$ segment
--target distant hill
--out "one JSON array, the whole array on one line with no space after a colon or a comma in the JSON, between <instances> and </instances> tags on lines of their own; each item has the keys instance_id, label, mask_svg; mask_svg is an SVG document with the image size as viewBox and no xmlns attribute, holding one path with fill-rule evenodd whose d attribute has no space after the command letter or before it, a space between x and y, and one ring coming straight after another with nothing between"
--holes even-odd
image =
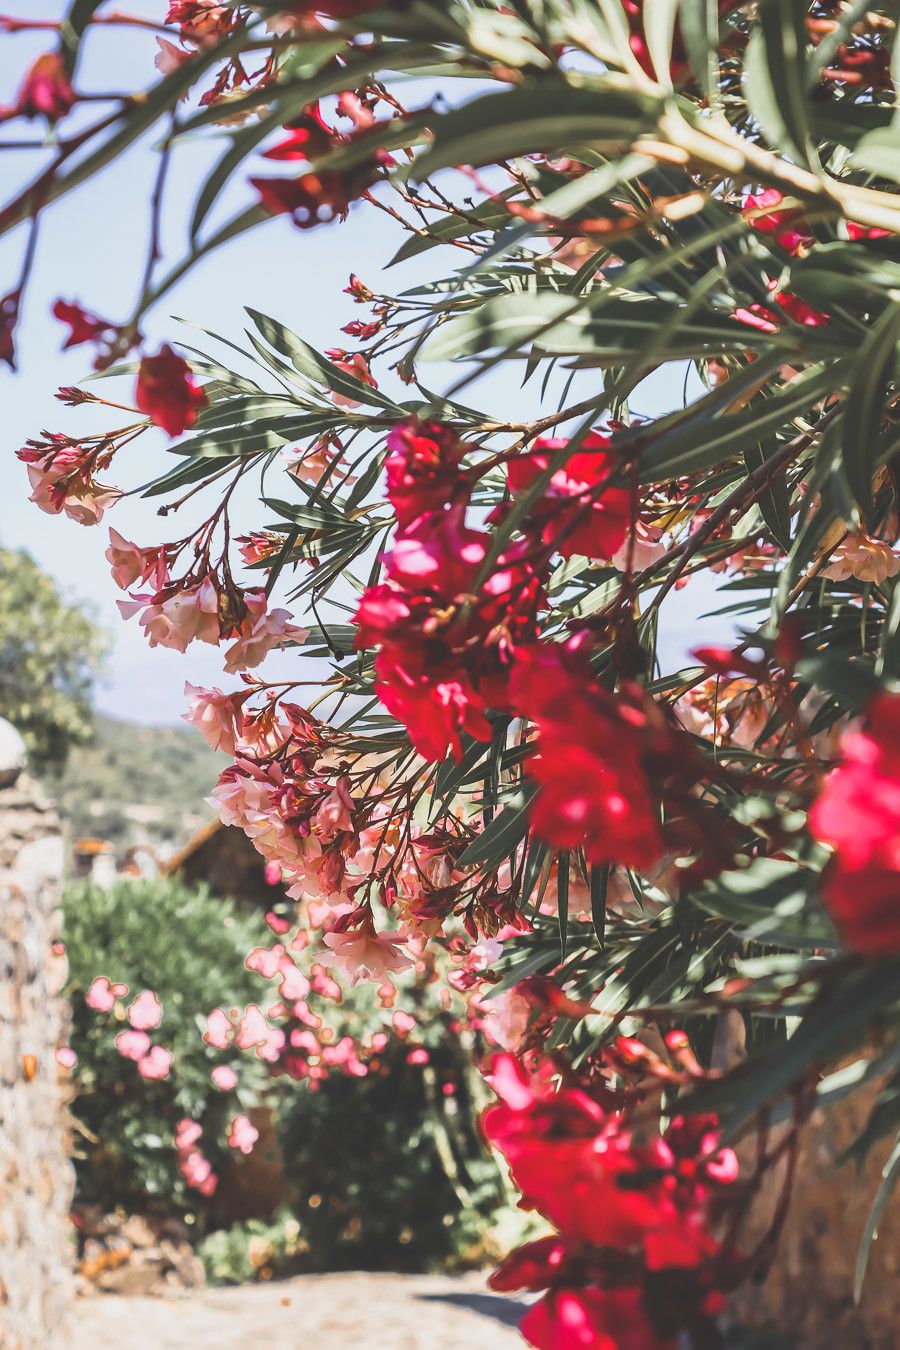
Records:
<instances>
[{"instance_id":1,"label":"distant hill","mask_svg":"<svg viewBox=\"0 0 900 1350\"><path fill-rule=\"evenodd\" d=\"M45 784L73 838L92 837L110 840L119 851L132 844L147 843L164 848L179 847L214 814L204 801L228 759L210 750L198 732L187 726L140 726L98 714L95 721L95 740L74 750L61 777L45 779Z\"/></svg>"}]
</instances>

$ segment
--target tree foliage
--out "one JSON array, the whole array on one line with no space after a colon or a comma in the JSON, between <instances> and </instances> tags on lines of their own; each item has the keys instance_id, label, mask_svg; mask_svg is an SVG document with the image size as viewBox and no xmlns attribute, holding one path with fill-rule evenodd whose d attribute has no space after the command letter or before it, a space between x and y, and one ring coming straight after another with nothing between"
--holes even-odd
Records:
<instances>
[{"instance_id":1,"label":"tree foliage","mask_svg":"<svg viewBox=\"0 0 900 1350\"><path fill-rule=\"evenodd\" d=\"M83 605L66 600L54 580L26 553L4 549L0 551L0 714L13 723L24 737L32 766L39 772L62 768L71 748L90 739L92 719L91 694L95 678L101 670L107 644L105 636Z\"/></svg>"}]
</instances>

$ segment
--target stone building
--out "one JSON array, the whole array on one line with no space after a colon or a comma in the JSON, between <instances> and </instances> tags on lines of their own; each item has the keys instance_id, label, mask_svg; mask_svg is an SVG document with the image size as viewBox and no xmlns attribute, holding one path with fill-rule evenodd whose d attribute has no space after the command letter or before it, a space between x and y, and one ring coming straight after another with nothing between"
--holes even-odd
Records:
<instances>
[{"instance_id":1,"label":"stone building","mask_svg":"<svg viewBox=\"0 0 900 1350\"><path fill-rule=\"evenodd\" d=\"M54 810L25 772L24 744L10 724L0 719L0 1344L7 1350L49 1350L66 1345L64 1327L72 1284L69 1212L74 1177L68 1157L63 1085L55 1056L65 1028L65 1010L60 994L66 978L65 957L53 945L59 934L63 846Z\"/></svg>"}]
</instances>

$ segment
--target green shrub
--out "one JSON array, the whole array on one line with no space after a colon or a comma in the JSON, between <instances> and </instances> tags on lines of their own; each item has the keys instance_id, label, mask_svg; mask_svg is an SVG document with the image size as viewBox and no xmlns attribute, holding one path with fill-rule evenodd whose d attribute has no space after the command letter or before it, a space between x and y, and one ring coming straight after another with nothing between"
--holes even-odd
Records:
<instances>
[{"instance_id":1,"label":"green shrub","mask_svg":"<svg viewBox=\"0 0 900 1350\"><path fill-rule=\"evenodd\" d=\"M306 1246L299 1223L288 1211L280 1211L270 1223L254 1220L210 1233L198 1244L197 1253L203 1262L207 1278L212 1285L236 1284L290 1274L299 1269Z\"/></svg>"},{"instance_id":2,"label":"green shrub","mask_svg":"<svg viewBox=\"0 0 900 1350\"><path fill-rule=\"evenodd\" d=\"M64 935L69 963L68 993L72 1008L71 1046L79 1056L75 1073L76 1163L79 1199L138 1208L151 1204L170 1213L204 1207L196 1191L188 1191L179 1172L173 1140L176 1123L186 1116L203 1124L202 1149L216 1168L228 1151L224 1143L228 1116L253 1105L269 1077L263 1064L251 1055L214 1050L202 1040L208 1012L215 1007L243 1006L265 995L264 982L243 967L247 952L268 934L260 918L238 914L232 904L171 879L117 883L108 889L78 882L67 887L63 899ZM115 1034L127 1028L126 1005L145 988L154 991L164 1007L162 1021L150 1038L174 1054L169 1078L146 1082L133 1062L122 1057L115 1047ZM127 985L130 993L106 1014L86 1006L85 995L97 975ZM239 1073L239 1087L226 1095L216 1090L209 1073L217 1064L230 1064Z\"/></svg>"}]
</instances>

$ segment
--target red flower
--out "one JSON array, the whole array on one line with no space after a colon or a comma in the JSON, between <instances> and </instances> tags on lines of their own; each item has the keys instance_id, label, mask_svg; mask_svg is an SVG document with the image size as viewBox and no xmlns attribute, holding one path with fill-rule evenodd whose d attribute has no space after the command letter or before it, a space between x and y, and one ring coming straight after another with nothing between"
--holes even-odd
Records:
<instances>
[{"instance_id":1,"label":"red flower","mask_svg":"<svg viewBox=\"0 0 900 1350\"><path fill-rule=\"evenodd\" d=\"M531 509L530 516L542 525L542 539L566 558L578 553L595 558L610 559L624 541L630 520L630 494L626 488L604 486L617 463L609 449L611 439L598 433L590 433L551 478L541 498ZM549 468L554 459L568 444L566 439L543 439L536 440L530 452L510 461L507 466L507 479L511 493L525 492Z\"/></svg>"},{"instance_id":2,"label":"red flower","mask_svg":"<svg viewBox=\"0 0 900 1350\"><path fill-rule=\"evenodd\" d=\"M78 99L70 84L63 56L58 52L49 52L37 58L28 72L17 96L15 110L17 114L29 118L44 116L49 122L54 123L66 115Z\"/></svg>"},{"instance_id":3,"label":"red flower","mask_svg":"<svg viewBox=\"0 0 900 1350\"><path fill-rule=\"evenodd\" d=\"M609 1290L590 1288L559 1288L552 1291L530 1308L520 1324L521 1334L535 1350L676 1350L676 1337L660 1336L649 1321L642 1305L642 1291L637 1285Z\"/></svg>"},{"instance_id":4,"label":"red flower","mask_svg":"<svg viewBox=\"0 0 900 1350\"><path fill-rule=\"evenodd\" d=\"M449 661L444 669L429 662L427 655L420 647L391 644L378 654L375 661L376 691L383 705L405 725L416 751L429 761L439 761L449 753L458 761L462 756L461 736L463 732L483 741L491 740L491 727L486 717L486 705L466 672Z\"/></svg>"},{"instance_id":5,"label":"red flower","mask_svg":"<svg viewBox=\"0 0 900 1350\"><path fill-rule=\"evenodd\" d=\"M662 851L658 799L651 783L648 751L671 751L664 729L661 739L649 720L647 710L637 695L612 695L597 685L589 666L567 657L559 647L546 646L520 654L512 680L511 703L535 723L540 734L538 753L526 761L526 773L541 789L531 809L534 832L560 849L584 848L588 861L646 868L656 862Z\"/></svg>"},{"instance_id":6,"label":"red flower","mask_svg":"<svg viewBox=\"0 0 900 1350\"><path fill-rule=\"evenodd\" d=\"M264 158L279 161L302 159L310 161L327 153L332 147L332 131L323 120L317 104L313 104L298 118L286 125L285 129L290 134L264 153Z\"/></svg>"},{"instance_id":7,"label":"red flower","mask_svg":"<svg viewBox=\"0 0 900 1350\"><path fill-rule=\"evenodd\" d=\"M272 214L288 214L297 228L311 228L319 224L346 218L351 204L369 185L370 179L353 172L326 170L319 174L307 173L296 179L270 178L251 178L250 182L259 194L262 205Z\"/></svg>"},{"instance_id":8,"label":"red flower","mask_svg":"<svg viewBox=\"0 0 900 1350\"><path fill-rule=\"evenodd\" d=\"M835 848L835 856L825 876L825 901L848 947L870 957L900 954L900 694L879 693L869 706L865 730L844 736L841 763L829 776L809 818L812 835Z\"/></svg>"},{"instance_id":9,"label":"red flower","mask_svg":"<svg viewBox=\"0 0 900 1350\"><path fill-rule=\"evenodd\" d=\"M778 209L784 195L776 189L767 189L758 194L751 194L745 199L743 210L745 214L772 207L767 213L748 220L749 227L757 232L773 236L777 244L788 252L794 254L814 243L814 237L804 219L801 208Z\"/></svg>"},{"instance_id":10,"label":"red flower","mask_svg":"<svg viewBox=\"0 0 900 1350\"><path fill-rule=\"evenodd\" d=\"M423 513L440 511L466 494L466 485L457 468L466 449L452 431L436 422L420 423L416 418L392 428L387 438L388 454L386 461L387 493L399 524L406 527Z\"/></svg>"},{"instance_id":11,"label":"red flower","mask_svg":"<svg viewBox=\"0 0 900 1350\"><path fill-rule=\"evenodd\" d=\"M138 409L149 417L171 437L179 435L196 421L198 412L206 403L206 396L202 388L193 380L190 366L165 343L156 356L145 356L141 363L136 386L135 399Z\"/></svg>"}]
</instances>

